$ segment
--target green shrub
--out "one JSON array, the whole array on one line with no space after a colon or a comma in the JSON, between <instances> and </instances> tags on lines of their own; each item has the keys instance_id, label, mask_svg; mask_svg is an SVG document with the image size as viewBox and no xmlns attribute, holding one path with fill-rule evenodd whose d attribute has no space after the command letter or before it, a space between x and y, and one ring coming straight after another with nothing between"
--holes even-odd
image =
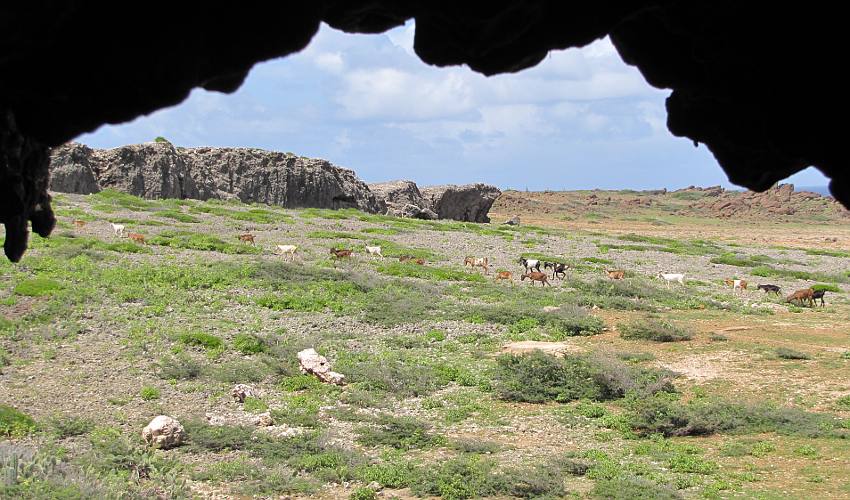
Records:
<instances>
[{"instance_id":1,"label":"green shrub","mask_svg":"<svg viewBox=\"0 0 850 500\"><path fill-rule=\"evenodd\" d=\"M419 265L415 263L405 262L389 262L377 265L376 270L380 273L391 276L402 277L411 277L434 281L459 281L485 283L486 279L483 274L439 267L431 265Z\"/></svg>"},{"instance_id":2,"label":"green shrub","mask_svg":"<svg viewBox=\"0 0 850 500\"><path fill-rule=\"evenodd\" d=\"M411 486L412 491L418 496L435 496L448 500L488 497L499 493L502 488L501 482L494 471L494 463L475 455L467 455L441 462L426 470Z\"/></svg>"},{"instance_id":3,"label":"green shrub","mask_svg":"<svg viewBox=\"0 0 850 500\"><path fill-rule=\"evenodd\" d=\"M648 479L630 476L618 476L618 477L596 481L593 489L591 493L592 498L611 500L643 500L647 499L660 500L675 500L683 498L677 492L664 485L660 485Z\"/></svg>"},{"instance_id":4,"label":"green shrub","mask_svg":"<svg viewBox=\"0 0 850 500\"><path fill-rule=\"evenodd\" d=\"M254 397L246 397L243 403L243 408L246 412L257 413L265 412L268 408L268 406L265 402L258 398Z\"/></svg>"},{"instance_id":5,"label":"green shrub","mask_svg":"<svg viewBox=\"0 0 850 500\"><path fill-rule=\"evenodd\" d=\"M507 354L497 357L497 368L494 374L494 389L498 397L503 400L539 403L549 401L565 402L579 399L602 400L621 398L628 393L641 394L653 394L660 391L672 391L671 374L665 371L635 367L614 359L596 356L566 356L560 359L537 350L527 355L519 356Z\"/></svg>"},{"instance_id":6,"label":"green shrub","mask_svg":"<svg viewBox=\"0 0 850 500\"><path fill-rule=\"evenodd\" d=\"M52 294L62 289L63 287L61 283L47 278L33 278L19 282L13 289L15 294L27 296L43 296Z\"/></svg>"},{"instance_id":7,"label":"green shrub","mask_svg":"<svg viewBox=\"0 0 850 500\"><path fill-rule=\"evenodd\" d=\"M182 422L186 433L186 449L197 452L206 450L210 451L237 450L247 449L252 443L253 429L249 427L222 425L210 425L204 422L190 419Z\"/></svg>"},{"instance_id":8,"label":"green shrub","mask_svg":"<svg viewBox=\"0 0 850 500\"><path fill-rule=\"evenodd\" d=\"M234 348L241 353L247 355L265 352L267 348L267 344L262 338L249 334L238 334L234 337L233 344Z\"/></svg>"},{"instance_id":9,"label":"green shrub","mask_svg":"<svg viewBox=\"0 0 850 500\"><path fill-rule=\"evenodd\" d=\"M268 371L268 367L259 364L253 361L244 361L240 360L227 363L223 363L209 369L209 374L215 379L228 384L259 382L265 377Z\"/></svg>"},{"instance_id":10,"label":"green shrub","mask_svg":"<svg viewBox=\"0 0 850 500\"><path fill-rule=\"evenodd\" d=\"M81 417L58 415L54 415L46 420L45 424L55 436L61 439L85 434L89 432L94 428L94 424L89 420Z\"/></svg>"},{"instance_id":11,"label":"green shrub","mask_svg":"<svg viewBox=\"0 0 850 500\"><path fill-rule=\"evenodd\" d=\"M731 253L725 253L719 256L711 258L710 262L714 264L722 264L740 267L755 267L767 262L771 262L775 260L765 255L758 255L750 256Z\"/></svg>"},{"instance_id":12,"label":"green shrub","mask_svg":"<svg viewBox=\"0 0 850 500\"><path fill-rule=\"evenodd\" d=\"M565 304L560 306L557 310L546 312L541 312L536 308L514 303L503 303L498 305L473 308L471 314L466 312L466 320L471 316L481 321L509 325L509 331L515 340L522 340L521 334L529 331L539 326L543 329L550 340L562 340L567 337L593 335L601 333L604 329L604 322L599 318L590 314L582 308Z\"/></svg>"},{"instance_id":13,"label":"green shrub","mask_svg":"<svg viewBox=\"0 0 850 500\"><path fill-rule=\"evenodd\" d=\"M163 210L155 213L156 217L166 218L174 220L185 223L198 223L201 221L199 219L189 214L181 212L177 210Z\"/></svg>"},{"instance_id":14,"label":"green shrub","mask_svg":"<svg viewBox=\"0 0 850 500\"><path fill-rule=\"evenodd\" d=\"M340 358L335 365L335 369L346 375L349 382L359 388L370 391L380 391L390 393L399 398L425 396L448 382L442 381L434 367L408 357L399 353L387 353L377 356L353 357Z\"/></svg>"},{"instance_id":15,"label":"green shrub","mask_svg":"<svg viewBox=\"0 0 850 500\"><path fill-rule=\"evenodd\" d=\"M778 357L782 359L795 360L808 360L812 359L809 354L798 351L788 348L780 347L776 348L775 352Z\"/></svg>"},{"instance_id":16,"label":"green shrub","mask_svg":"<svg viewBox=\"0 0 850 500\"><path fill-rule=\"evenodd\" d=\"M366 487L361 487L356 489L355 489L349 497L350 500L376 500L377 496L376 492L372 488Z\"/></svg>"},{"instance_id":17,"label":"green shrub","mask_svg":"<svg viewBox=\"0 0 850 500\"><path fill-rule=\"evenodd\" d=\"M180 332L176 337L178 341L186 345L200 347L209 350L221 349L224 345L224 341L220 337L210 334L202 332Z\"/></svg>"},{"instance_id":18,"label":"green shrub","mask_svg":"<svg viewBox=\"0 0 850 500\"><path fill-rule=\"evenodd\" d=\"M189 232L173 231L164 231L149 240L150 244L174 248L204 251L215 251L228 254L258 254L262 253L262 249L257 246L238 243L234 236L234 243L228 243L213 235Z\"/></svg>"},{"instance_id":19,"label":"green shrub","mask_svg":"<svg viewBox=\"0 0 850 500\"><path fill-rule=\"evenodd\" d=\"M313 428L323 425L318 417L320 409L321 402L310 395L290 395L285 397L281 400L284 404L282 408L276 408L271 411L271 415L275 422L293 426Z\"/></svg>"},{"instance_id":20,"label":"green shrub","mask_svg":"<svg viewBox=\"0 0 850 500\"><path fill-rule=\"evenodd\" d=\"M154 142L161 143L165 143L172 144L167 139L161 136L157 136L154 140Z\"/></svg>"},{"instance_id":21,"label":"green shrub","mask_svg":"<svg viewBox=\"0 0 850 500\"><path fill-rule=\"evenodd\" d=\"M622 338L630 340L649 340L657 342L663 342L684 341L692 339L691 333L684 329L669 322L654 318L648 318L646 319L634 321L630 323L618 325Z\"/></svg>"},{"instance_id":22,"label":"green shrub","mask_svg":"<svg viewBox=\"0 0 850 500\"><path fill-rule=\"evenodd\" d=\"M11 406L0 403L0 436L16 438L25 436L35 431L37 426L33 418Z\"/></svg>"},{"instance_id":23,"label":"green shrub","mask_svg":"<svg viewBox=\"0 0 850 500\"><path fill-rule=\"evenodd\" d=\"M201 364L185 354L164 358L158 363L158 376L165 380L190 380L198 377L202 373L202 368Z\"/></svg>"},{"instance_id":24,"label":"green shrub","mask_svg":"<svg viewBox=\"0 0 850 500\"><path fill-rule=\"evenodd\" d=\"M836 293L840 293L843 291L839 287L833 284L816 284L809 287L815 291L822 291L820 290Z\"/></svg>"},{"instance_id":25,"label":"green shrub","mask_svg":"<svg viewBox=\"0 0 850 500\"><path fill-rule=\"evenodd\" d=\"M846 396L844 396L837 399L836 402L836 407L841 410L846 411L850 411L850 395Z\"/></svg>"},{"instance_id":26,"label":"green shrub","mask_svg":"<svg viewBox=\"0 0 850 500\"><path fill-rule=\"evenodd\" d=\"M140 393L140 397L145 401L156 400L160 398L160 390L154 387L146 386L141 389Z\"/></svg>"},{"instance_id":27,"label":"green shrub","mask_svg":"<svg viewBox=\"0 0 850 500\"><path fill-rule=\"evenodd\" d=\"M358 442L368 447L386 446L402 450L407 450L421 448L428 448L444 444L445 440L440 436L435 436L429 432L430 426L412 417L396 417L388 415L383 415L375 421L375 427L363 427L357 430L359 435Z\"/></svg>"}]
</instances>

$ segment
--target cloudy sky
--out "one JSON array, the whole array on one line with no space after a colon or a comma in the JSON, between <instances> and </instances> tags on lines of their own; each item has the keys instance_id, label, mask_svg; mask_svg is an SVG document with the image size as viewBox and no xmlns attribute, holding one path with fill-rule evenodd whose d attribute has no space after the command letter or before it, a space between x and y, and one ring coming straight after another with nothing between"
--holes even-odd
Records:
<instances>
[{"instance_id":1,"label":"cloudy sky","mask_svg":"<svg viewBox=\"0 0 850 500\"><path fill-rule=\"evenodd\" d=\"M380 35L348 35L323 26L308 48L296 55L256 65L244 85L231 95L196 90L182 104L121 125L107 126L77 139L93 147L111 147L147 141L161 135L180 146L240 146L292 152L300 155L324 158L355 171L367 182L406 178L422 184L488 182L503 188L525 189L644 188L677 188L692 184L732 186L704 145L695 149L691 141L673 137L665 128L664 99L669 92L648 87L637 70L624 64L607 38L580 49L552 52L539 66L516 74L484 77L464 67L438 68L421 63L412 50L414 25L410 24ZM827 184L820 172L810 169L791 178L799 186L814 186Z\"/></svg>"}]
</instances>

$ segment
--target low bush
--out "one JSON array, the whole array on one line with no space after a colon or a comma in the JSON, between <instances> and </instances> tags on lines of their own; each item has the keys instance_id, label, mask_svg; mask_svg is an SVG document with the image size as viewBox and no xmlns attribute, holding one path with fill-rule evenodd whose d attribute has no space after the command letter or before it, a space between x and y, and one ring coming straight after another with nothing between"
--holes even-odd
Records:
<instances>
[{"instance_id":1,"label":"low bush","mask_svg":"<svg viewBox=\"0 0 850 500\"><path fill-rule=\"evenodd\" d=\"M497 358L497 368L494 374L494 392L502 400L538 403L549 401L565 402L579 399L602 400L621 398L628 394L642 394L646 395L673 390L671 373L663 370L646 369L628 365L616 359L598 356L566 356L562 358L551 356L538 350L526 355L503 355Z\"/></svg>"},{"instance_id":2,"label":"low bush","mask_svg":"<svg viewBox=\"0 0 850 500\"><path fill-rule=\"evenodd\" d=\"M835 293L840 293L843 291L839 287L833 284L816 284L809 287L815 291L825 291Z\"/></svg>"},{"instance_id":3,"label":"low bush","mask_svg":"<svg viewBox=\"0 0 850 500\"><path fill-rule=\"evenodd\" d=\"M202 373L202 365L187 355L181 353L181 355L164 358L158 363L158 376L163 379L168 380L189 380L197 378Z\"/></svg>"},{"instance_id":4,"label":"low bush","mask_svg":"<svg viewBox=\"0 0 850 500\"><path fill-rule=\"evenodd\" d=\"M0 404L0 437L5 437L20 438L33 432L38 428L33 418L11 406L4 404Z\"/></svg>"},{"instance_id":5,"label":"low bush","mask_svg":"<svg viewBox=\"0 0 850 500\"><path fill-rule=\"evenodd\" d=\"M94 425L90 420L80 417L59 415L55 415L46 419L45 424L52 434L61 439L85 434L94 429Z\"/></svg>"},{"instance_id":6,"label":"low bush","mask_svg":"<svg viewBox=\"0 0 850 500\"><path fill-rule=\"evenodd\" d=\"M199 347L209 350L221 349L224 345L224 341L218 336L202 332L182 332L176 335L177 340L185 345Z\"/></svg>"},{"instance_id":7,"label":"low bush","mask_svg":"<svg viewBox=\"0 0 850 500\"><path fill-rule=\"evenodd\" d=\"M237 334L234 338L233 343L233 347L242 354L250 355L251 354L257 354L266 351L267 347L265 340L255 335L249 334Z\"/></svg>"},{"instance_id":8,"label":"low bush","mask_svg":"<svg viewBox=\"0 0 850 500\"><path fill-rule=\"evenodd\" d=\"M776 355L781 359L794 360L808 360L812 359L811 355L803 352L797 351L793 349L782 347L780 347L775 350Z\"/></svg>"},{"instance_id":9,"label":"low bush","mask_svg":"<svg viewBox=\"0 0 850 500\"><path fill-rule=\"evenodd\" d=\"M419 265L414 263L404 262L391 262L380 264L376 266L376 270L380 273L391 276L402 277L411 277L434 281L458 281L484 283L486 279L482 274L478 273L445 268L429 265Z\"/></svg>"},{"instance_id":10,"label":"low bush","mask_svg":"<svg viewBox=\"0 0 850 500\"><path fill-rule=\"evenodd\" d=\"M621 337L630 340L649 340L657 342L670 342L691 340L692 334L685 329L663 320L655 318L647 318L629 323L618 325Z\"/></svg>"},{"instance_id":11,"label":"low bush","mask_svg":"<svg viewBox=\"0 0 850 500\"><path fill-rule=\"evenodd\" d=\"M19 295L38 297L52 294L62 289L63 287L61 283L47 278L34 278L21 281L15 285L13 292Z\"/></svg>"},{"instance_id":12,"label":"low bush","mask_svg":"<svg viewBox=\"0 0 850 500\"><path fill-rule=\"evenodd\" d=\"M401 450L428 448L444 444L446 440L441 436L437 436L430 433L430 426L412 417L396 417L388 415L383 415L375 421L374 426L363 427L357 430L359 436L357 441L362 445L371 447L380 446L386 446Z\"/></svg>"},{"instance_id":13,"label":"low bush","mask_svg":"<svg viewBox=\"0 0 850 500\"><path fill-rule=\"evenodd\" d=\"M146 401L155 400L159 399L161 395L160 390L154 387L147 386L140 389L140 395L141 399Z\"/></svg>"},{"instance_id":14,"label":"low bush","mask_svg":"<svg viewBox=\"0 0 850 500\"><path fill-rule=\"evenodd\" d=\"M177 231L164 231L149 240L150 244L174 248L204 251L215 251L228 254L258 254L262 253L262 249L257 246L240 243L234 238L234 243L228 243L213 235L189 232Z\"/></svg>"}]
</instances>

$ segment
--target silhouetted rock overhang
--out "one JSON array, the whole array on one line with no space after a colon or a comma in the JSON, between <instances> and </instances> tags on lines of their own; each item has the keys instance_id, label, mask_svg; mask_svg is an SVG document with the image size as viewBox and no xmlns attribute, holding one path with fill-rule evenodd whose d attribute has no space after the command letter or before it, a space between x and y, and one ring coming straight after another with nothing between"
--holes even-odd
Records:
<instances>
[{"instance_id":1,"label":"silhouetted rock overhang","mask_svg":"<svg viewBox=\"0 0 850 500\"><path fill-rule=\"evenodd\" d=\"M575 2L560 0L484 1L324 0L219 4L212 2L85 2L61 1L6 2L0 9L0 219L6 226L5 255L17 261L25 250L28 220L39 234L49 234L54 223L47 193L47 150L106 123L120 123L183 101L194 87L231 93L239 87L255 63L299 51L307 45L322 21L347 32L378 33L416 18L415 51L425 62L439 66L464 64L486 75L518 71L538 64L550 50L581 46L609 34L625 62L636 66L651 85L673 90L667 101L668 127L672 133L707 145L733 182L760 191L812 164L831 178L831 192L846 206L850 206L850 179L840 159L837 121L846 79L836 75L840 57L840 16L818 1L792 5L724 0Z\"/></svg>"}]
</instances>

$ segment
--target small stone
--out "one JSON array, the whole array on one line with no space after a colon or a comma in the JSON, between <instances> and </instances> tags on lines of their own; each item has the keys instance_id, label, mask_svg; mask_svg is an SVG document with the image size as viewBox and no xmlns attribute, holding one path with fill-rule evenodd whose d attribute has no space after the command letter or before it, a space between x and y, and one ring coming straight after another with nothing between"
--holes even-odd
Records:
<instances>
[{"instance_id":1,"label":"small stone","mask_svg":"<svg viewBox=\"0 0 850 500\"><path fill-rule=\"evenodd\" d=\"M180 445L185 436L185 432L183 426L175 419L166 415L161 415L154 418L142 431L142 438L148 444L156 448L167 449L175 447Z\"/></svg>"},{"instance_id":2,"label":"small stone","mask_svg":"<svg viewBox=\"0 0 850 500\"><path fill-rule=\"evenodd\" d=\"M265 412L256 416L254 419L254 425L262 427L269 427L274 425L274 421L269 412Z\"/></svg>"},{"instance_id":3,"label":"small stone","mask_svg":"<svg viewBox=\"0 0 850 500\"><path fill-rule=\"evenodd\" d=\"M339 373L333 372L327 358L318 354L312 347L301 351L297 353L297 357L300 363L300 369L303 374L311 374L315 376L323 382L338 385L343 385L345 376Z\"/></svg>"},{"instance_id":4,"label":"small stone","mask_svg":"<svg viewBox=\"0 0 850 500\"><path fill-rule=\"evenodd\" d=\"M257 397L255 390L251 387L245 384L238 384L234 386L231 392L232 397L239 403L243 403L247 397Z\"/></svg>"}]
</instances>

